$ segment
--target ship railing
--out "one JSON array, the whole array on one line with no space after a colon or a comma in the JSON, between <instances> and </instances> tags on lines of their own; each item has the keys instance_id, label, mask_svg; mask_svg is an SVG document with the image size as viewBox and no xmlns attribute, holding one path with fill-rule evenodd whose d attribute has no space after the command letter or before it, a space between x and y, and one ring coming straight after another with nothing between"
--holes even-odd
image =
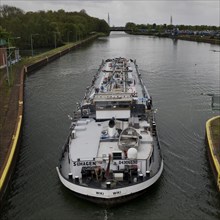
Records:
<instances>
[{"instance_id":1,"label":"ship railing","mask_svg":"<svg viewBox=\"0 0 220 220\"><path fill-rule=\"evenodd\" d=\"M141 73L139 71L137 63L136 65L136 60L134 63L135 65L136 71L140 81L140 83L142 87L143 92L146 98L148 98L150 101L151 98L146 87L143 82L142 78L141 77Z\"/></svg>"},{"instance_id":2,"label":"ship railing","mask_svg":"<svg viewBox=\"0 0 220 220\"><path fill-rule=\"evenodd\" d=\"M115 173L122 173L129 172L136 173L136 175L142 174L145 177L149 177L153 175L154 175L151 170L151 166L152 158L148 157L150 158L144 159L126 159L128 158L120 159L112 159L111 158L108 172ZM87 158L83 159L78 159L75 161L71 160L73 167L76 167L76 169L80 170L83 168L91 169L93 170L98 169L96 168L103 169L106 173L109 162L109 158L108 155L103 155L103 157L98 157L90 159Z\"/></svg>"},{"instance_id":3,"label":"ship railing","mask_svg":"<svg viewBox=\"0 0 220 220\"><path fill-rule=\"evenodd\" d=\"M133 185L138 184L144 181L146 181L155 176L159 170L146 170L145 173L141 166L145 166L146 160L140 160L142 159L134 160L130 160L126 159L124 160L118 159L114 159L110 161L110 166L108 165L109 157L103 158L93 158L93 160L85 159L87 160L83 160L71 161L75 167L73 173L69 173L69 177L63 177L73 183L83 185L81 186L87 187L109 189L106 183L110 183L111 187L109 187L114 189ZM117 164L124 165L123 169Z\"/></svg>"}]
</instances>

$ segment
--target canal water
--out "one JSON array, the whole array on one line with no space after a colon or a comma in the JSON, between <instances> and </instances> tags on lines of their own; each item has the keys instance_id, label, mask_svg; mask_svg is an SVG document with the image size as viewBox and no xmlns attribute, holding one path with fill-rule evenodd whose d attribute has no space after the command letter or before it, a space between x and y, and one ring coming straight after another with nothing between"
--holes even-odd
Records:
<instances>
[{"instance_id":1,"label":"canal water","mask_svg":"<svg viewBox=\"0 0 220 220\"><path fill-rule=\"evenodd\" d=\"M204 94L211 93L219 93L219 51L219 46L201 43L143 36L132 36L120 32L111 34L108 38L101 38L68 54L49 64L33 74L28 75L25 82L25 103L23 132L19 158L9 191L0 214L0 219L43 219L110 220L174 219L220 219L220 197L208 162L205 140L205 123L207 119L220 113L211 109L211 97ZM157 111L156 117L159 136L165 164L164 171L160 180L145 194L139 198L123 205L107 209L77 198L60 184L55 168L57 166L62 145L65 141L68 131L70 122L67 116L72 114L77 102L83 97L86 88L90 83L102 59L121 57L136 59L141 73L149 91L153 98L153 104Z\"/></svg>"}]
</instances>

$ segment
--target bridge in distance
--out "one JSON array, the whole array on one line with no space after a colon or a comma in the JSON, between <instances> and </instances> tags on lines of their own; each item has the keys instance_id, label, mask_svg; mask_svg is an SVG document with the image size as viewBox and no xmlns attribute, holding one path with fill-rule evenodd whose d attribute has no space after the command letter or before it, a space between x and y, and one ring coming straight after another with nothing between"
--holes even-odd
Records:
<instances>
[{"instance_id":1,"label":"bridge in distance","mask_svg":"<svg viewBox=\"0 0 220 220\"><path fill-rule=\"evenodd\" d=\"M121 26L123 27L110 27L110 31L130 31L132 30L125 27Z\"/></svg>"}]
</instances>

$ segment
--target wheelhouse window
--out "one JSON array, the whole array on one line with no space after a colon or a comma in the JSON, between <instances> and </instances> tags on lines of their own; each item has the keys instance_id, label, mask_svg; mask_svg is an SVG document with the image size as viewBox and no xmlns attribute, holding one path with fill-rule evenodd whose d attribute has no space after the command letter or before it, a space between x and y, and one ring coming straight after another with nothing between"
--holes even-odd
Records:
<instances>
[{"instance_id":1,"label":"wheelhouse window","mask_svg":"<svg viewBox=\"0 0 220 220\"><path fill-rule=\"evenodd\" d=\"M96 110L105 110L103 109L107 110L106 109L110 110L110 109L114 110L116 109L118 110L123 109L121 110L126 109L130 109L130 102L125 102L109 101L103 101L101 102L96 102Z\"/></svg>"},{"instance_id":2,"label":"wheelhouse window","mask_svg":"<svg viewBox=\"0 0 220 220\"><path fill-rule=\"evenodd\" d=\"M112 153L113 159L114 160L121 160L122 158L122 152L114 152Z\"/></svg>"}]
</instances>

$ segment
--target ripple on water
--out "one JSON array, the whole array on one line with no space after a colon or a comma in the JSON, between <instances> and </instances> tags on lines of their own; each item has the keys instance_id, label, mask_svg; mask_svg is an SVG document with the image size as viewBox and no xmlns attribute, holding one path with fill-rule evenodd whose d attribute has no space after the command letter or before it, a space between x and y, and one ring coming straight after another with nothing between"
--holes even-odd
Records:
<instances>
[{"instance_id":1,"label":"ripple on water","mask_svg":"<svg viewBox=\"0 0 220 220\"><path fill-rule=\"evenodd\" d=\"M180 41L175 42L170 39L151 38L143 36L132 36L120 33L121 34L111 34L109 38L98 40L84 47L78 49L44 67L35 73L27 76L25 84L25 109L24 124L21 148L15 174L12 181L12 185L1 215L2 219L111 219L198 219L210 219L217 220L220 216L219 210L220 200L209 165L204 143L205 135L204 129L206 120L219 113L211 111L210 98L200 94L213 93L219 91L219 56L210 51L210 44L198 44L194 42ZM68 133L69 122L67 115L72 113L78 101L83 97L86 86L90 85L91 80L102 60L116 56L125 56L136 59L143 77L152 96L154 106L157 110L156 117L159 138L164 157L164 171L159 181L141 197L136 200L115 208L106 210L90 203L77 198L62 186L58 179L55 168L58 162L60 150ZM216 45L211 48L218 49Z\"/></svg>"}]
</instances>

